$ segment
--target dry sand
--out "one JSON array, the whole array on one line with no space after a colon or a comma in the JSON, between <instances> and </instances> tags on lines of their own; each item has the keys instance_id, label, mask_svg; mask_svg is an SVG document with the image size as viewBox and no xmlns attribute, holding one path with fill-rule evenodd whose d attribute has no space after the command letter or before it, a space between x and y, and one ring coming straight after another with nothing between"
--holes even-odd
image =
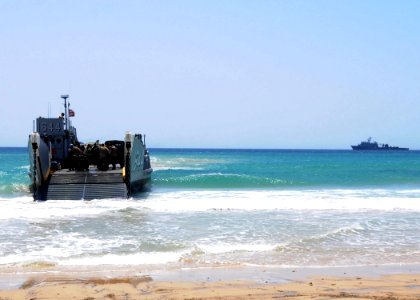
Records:
<instances>
[{"instance_id":1,"label":"dry sand","mask_svg":"<svg viewBox=\"0 0 420 300\"><path fill-rule=\"evenodd\" d=\"M282 283L266 283L249 281L227 280L211 282L183 281L162 281L154 280L149 276L106 278L75 278L40 275L28 279L18 288L9 290L5 289L0 291L0 300L11 299L15 300L74 299L82 300L115 299L279 299L283 298L294 299L336 299L340 298L353 299L373 299L380 300L407 299L420 300L420 274L400 274L366 278L349 276L327 277L320 275L308 277L304 279Z\"/></svg>"}]
</instances>

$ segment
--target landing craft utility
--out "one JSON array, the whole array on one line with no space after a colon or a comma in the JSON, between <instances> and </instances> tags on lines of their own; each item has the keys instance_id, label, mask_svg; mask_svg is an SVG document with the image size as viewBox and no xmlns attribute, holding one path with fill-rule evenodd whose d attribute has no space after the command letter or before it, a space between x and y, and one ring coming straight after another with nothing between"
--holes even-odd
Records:
<instances>
[{"instance_id":1,"label":"landing craft utility","mask_svg":"<svg viewBox=\"0 0 420 300\"><path fill-rule=\"evenodd\" d=\"M29 135L28 148L29 153L31 189L33 193L34 200L62 200L66 199L77 200L81 199L126 198L136 192L143 190L150 181L152 171L149 154L146 145L144 135L127 132L123 140L110 140L103 143L97 141L93 143L82 143L78 140L76 128L72 126L70 119L76 113L67 106L68 95L63 95L64 103L64 112L57 118L37 118L34 132Z\"/></svg>"}]
</instances>

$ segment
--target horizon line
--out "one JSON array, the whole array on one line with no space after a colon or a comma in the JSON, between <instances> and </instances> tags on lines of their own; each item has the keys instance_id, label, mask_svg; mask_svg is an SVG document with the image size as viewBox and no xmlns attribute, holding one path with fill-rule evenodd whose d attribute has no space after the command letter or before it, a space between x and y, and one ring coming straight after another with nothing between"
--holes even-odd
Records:
<instances>
[{"instance_id":1,"label":"horizon line","mask_svg":"<svg viewBox=\"0 0 420 300\"><path fill-rule=\"evenodd\" d=\"M334 151L344 151L367 152L394 152L419 151L420 149L398 150L388 150L390 151L382 150L356 150L345 148L233 148L227 147L229 148L219 147L148 147L148 149L167 150L285 150L290 151L294 150L321 151L327 151L325 150ZM0 148L28 148L25 146L0 146Z\"/></svg>"}]
</instances>

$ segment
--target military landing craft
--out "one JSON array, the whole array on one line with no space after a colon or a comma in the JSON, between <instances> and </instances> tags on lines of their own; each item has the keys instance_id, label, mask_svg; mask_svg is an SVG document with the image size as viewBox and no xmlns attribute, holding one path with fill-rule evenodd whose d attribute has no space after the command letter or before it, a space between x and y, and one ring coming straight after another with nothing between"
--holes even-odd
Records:
<instances>
[{"instance_id":1,"label":"military landing craft","mask_svg":"<svg viewBox=\"0 0 420 300\"><path fill-rule=\"evenodd\" d=\"M69 108L70 104L67 103L69 95L63 95L64 103L64 112L57 118L47 118L39 117L34 124L34 130L29 136L28 146L30 166L29 176L34 200L85 200L111 198L128 198L134 193L141 191L147 188L150 182L153 169L151 168L149 153L146 147L145 136L126 132L123 140L110 140L103 143L96 142L84 144L78 140L76 128L71 125L70 117L74 117L74 111Z\"/></svg>"}]
</instances>

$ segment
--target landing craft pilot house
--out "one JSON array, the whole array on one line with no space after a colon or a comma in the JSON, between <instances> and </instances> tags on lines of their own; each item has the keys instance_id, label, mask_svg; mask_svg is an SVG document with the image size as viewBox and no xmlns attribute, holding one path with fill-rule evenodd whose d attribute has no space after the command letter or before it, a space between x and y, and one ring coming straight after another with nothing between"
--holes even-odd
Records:
<instances>
[{"instance_id":1,"label":"landing craft pilot house","mask_svg":"<svg viewBox=\"0 0 420 300\"><path fill-rule=\"evenodd\" d=\"M77 139L76 129L70 126L69 130L64 130L64 118L47 118L39 117L36 121L36 128L35 132L38 132L43 139L46 143L50 143L51 149L52 161L60 162L64 163L68 155L68 151L67 150L71 144L75 144L78 142Z\"/></svg>"}]
</instances>

